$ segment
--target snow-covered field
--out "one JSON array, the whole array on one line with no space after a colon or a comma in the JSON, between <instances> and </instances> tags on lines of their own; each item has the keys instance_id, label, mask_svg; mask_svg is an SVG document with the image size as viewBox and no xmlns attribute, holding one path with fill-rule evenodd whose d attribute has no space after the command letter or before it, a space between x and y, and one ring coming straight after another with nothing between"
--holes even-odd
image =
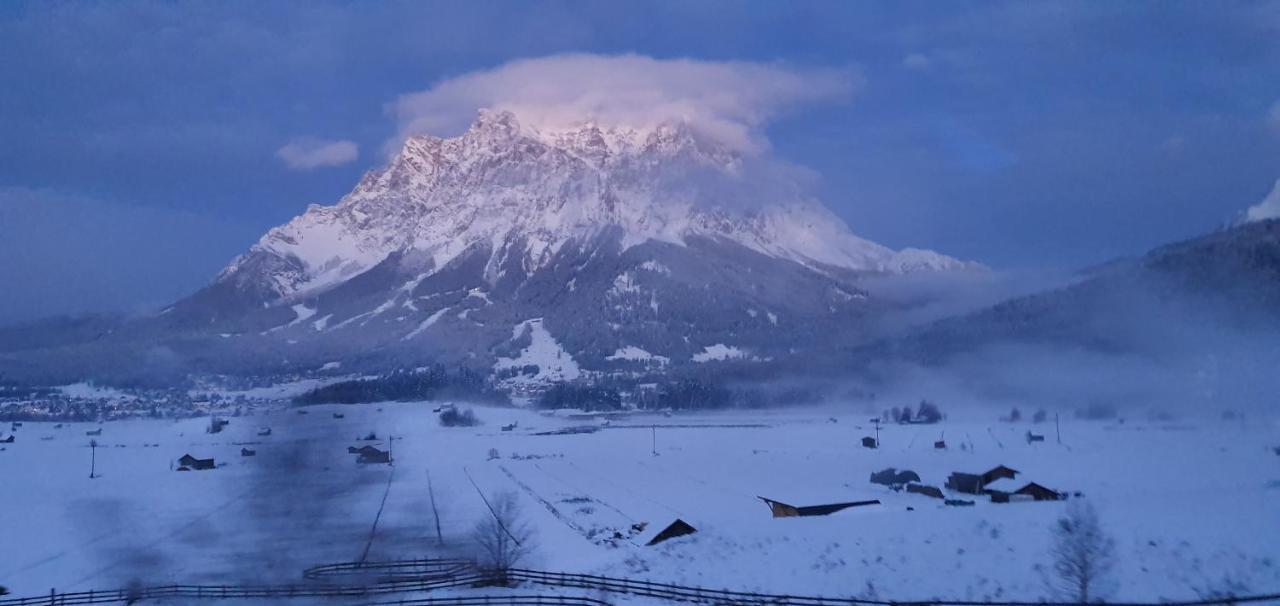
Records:
<instances>
[{"instance_id":1,"label":"snow-covered field","mask_svg":"<svg viewBox=\"0 0 1280 606\"><path fill-rule=\"evenodd\" d=\"M939 501L868 483L869 473L889 466L917 471L925 483L940 486L951 471L980 472L1001 463L1052 489L1083 492L1117 542L1114 599L1190 598L1218 591L1263 593L1280 590L1280 456L1280 425L1258 421L1063 421L1061 446L1049 425L950 420L938 425L884 426L879 450L863 449L858 440L875 432L863 415L829 409L650 416L615 421L592 434L534 435L596 421L547 416L521 409L475 408L483 427L442 428L429 404L320 406L232 420L221 434L206 434L207 419L71 424L26 423L0 454L0 583L18 595L110 588L130 583L286 583L300 581L305 566L367 557L371 560L451 555L467 549L469 530L486 510L468 474L483 492L515 491L537 532L537 547L527 567L775 593L914 599L1037 599L1048 596L1039 568L1048 564L1049 527L1066 505L1047 502L946 507ZM823 517L773 519L758 495L800 506L877 498L884 504ZM395 465L359 466L345 449L371 431L392 447ZM648 548L643 541L678 517L700 532ZM173 461L188 452L197 457L215 457L220 467L212 471L172 472ZM98 429L97 479L89 479L89 430ZM440 513L445 545L437 544L429 485ZM1027 444L1027 429L1046 434L1046 443ZM643 522L649 527L633 537L630 526ZM943 433L950 449L933 448Z\"/></svg>"}]
</instances>

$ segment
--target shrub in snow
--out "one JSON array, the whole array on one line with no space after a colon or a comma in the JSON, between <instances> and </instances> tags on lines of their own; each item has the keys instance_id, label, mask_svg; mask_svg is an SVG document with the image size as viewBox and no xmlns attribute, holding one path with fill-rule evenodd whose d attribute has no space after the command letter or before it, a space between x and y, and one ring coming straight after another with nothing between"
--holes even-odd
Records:
<instances>
[{"instance_id":1,"label":"shrub in snow","mask_svg":"<svg viewBox=\"0 0 1280 606\"><path fill-rule=\"evenodd\" d=\"M477 562L483 569L497 575L497 581L502 584L507 583L506 574L533 551L533 529L524 519L515 493L509 491L494 494L488 498L488 510L472 530L472 538L477 551L476 558Z\"/></svg>"},{"instance_id":2,"label":"shrub in snow","mask_svg":"<svg viewBox=\"0 0 1280 606\"><path fill-rule=\"evenodd\" d=\"M922 400L916 414L916 422L921 423L937 423L941 421L942 417L939 407L935 404L926 400Z\"/></svg>"},{"instance_id":3,"label":"shrub in snow","mask_svg":"<svg viewBox=\"0 0 1280 606\"><path fill-rule=\"evenodd\" d=\"M1110 574L1114 564L1114 541L1102 528L1095 509L1088 502L1073 500L1068 505L1065 516L1056 521L1052 531L1052 544L1050 550L1052 561L1051 575L1048 579L1049 587L1058 597L1083 604L1099 600L1103 595L1110 581Z\"/></svg>"},{"instance_id":4,"label":"shrub in snow","mask_svg":"<svg viewBox=\"0 0 1280 606\"><path fill-rule=\"evenodd\" d=\"M1022 420L1022 414L1018 408L1014 407L1011 411L1008 418L1008 422L1018 422Z\"/></svg>"},{"instance_id":5,"label":"shrub in snow","mask_svg":"<svg viewBox=\"0 0 1280 606\"><path fill-rule=\"evenodd\" d=\"M467 427L476 426L480 424L479 420L470 409L460 410L454 406L443 410L439 416L439 422L442 426L449 427Z\"/></svg>"},{"instance_id":6,"label":"shrub in snow","mask_svg":"<svg viewBox=\"0 0 1280 606\"><path fill-rule=\"evenodd\" d=\"M1044 409L1040 409L1034 414L1032 419L1034 423L1044 423L1047 419L1047 413Z\"/></svg>"}]
</instances>

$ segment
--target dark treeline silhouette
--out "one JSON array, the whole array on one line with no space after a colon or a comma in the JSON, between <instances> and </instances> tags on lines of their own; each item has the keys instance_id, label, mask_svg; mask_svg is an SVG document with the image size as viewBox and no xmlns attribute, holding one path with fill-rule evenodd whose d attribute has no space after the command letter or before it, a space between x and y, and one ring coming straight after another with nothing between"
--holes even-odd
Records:
<instances>
[{"instance_id":1,"label":"dark treeline silhouette","mask_svg":"<svg viewBox=\"0 0 1280 606\"><path fill-rule=\"evenodd\" d=\"M589 385L573 383L557 383L549 388L538 397L537 404L539 408L550 409L573 408L591 412L620 410L623 406L623 399L620 390L614 386L602 385Z\"/></svg>"},{"instance_id":2,"label":"dark treeline silhouette","mask_svg":"<svg viewBox=\"0 0 1280 606\"><path fill-rule=\"evenodd\" d=\"M554 384L539 395L536 401L538 408L551 409L569 408L593 412L605 412L626 409L657 410L707 410L741 408L759 408L806 404L822 401L828 394L818 387L789 384L773 384L732 381L710 374L697 376L669 377L650 375L640 379L624 380L611 379L599 382L570 382Z\"/></svg>"},{"instance_id":3,"label":"dark treeline silhouette","mask_svg":"<svg viewBox=\"0 0 1280 606\"><path fill-rule=\"evenodd\" d=\"M315 404L332 403L351 404L364 402L429 400L448 398L481 401L497 400L500 396L492 388L486 376L465 368L450 369L441 365L413 370L399 370L378 377L343 381L314 389L294 398L296 404Z\"/></svg>"}]
</instances>

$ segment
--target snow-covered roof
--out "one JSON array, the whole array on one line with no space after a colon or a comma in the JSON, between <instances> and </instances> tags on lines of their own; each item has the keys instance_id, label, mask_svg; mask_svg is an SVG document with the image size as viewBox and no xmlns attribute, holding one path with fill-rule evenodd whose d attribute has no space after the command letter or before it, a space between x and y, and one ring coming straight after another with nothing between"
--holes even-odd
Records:
<instances>
[{"instance_id":1,"label":"snow-covered roof","mask_svg":"<svg viewBox=\"0 0 1280 606\"><path fill-rule=\"evenodd\" d=\"M1008 478L1001 478L989 483L985 487L986 490L1011 493L1025 486L1027 482L1023 480L1019 480Z\"/></svg>"}]
</instances>

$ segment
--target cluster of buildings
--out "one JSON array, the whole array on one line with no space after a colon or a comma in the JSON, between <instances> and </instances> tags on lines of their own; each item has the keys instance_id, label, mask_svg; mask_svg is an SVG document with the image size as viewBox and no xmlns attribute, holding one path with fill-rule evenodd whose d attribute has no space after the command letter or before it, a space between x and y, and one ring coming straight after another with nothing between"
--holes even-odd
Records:
<instances>
[{"instance_id":1,"label":"cluster of buildings","mask_svg":"<svg viewBox=\"0 0 1280 606\"><path fill-rule=\"evenodd\" d=\"M1066 498L1066 494L1053 490L1035 482L1018 481L1016 477L1020 472L1004 465L1000 465L980 474L957 472L951 473L946 483L946 488L959 493L989 497L992 502L1001 503L1024 501L1052 501Z\"/></svg>"}]
</instances>

